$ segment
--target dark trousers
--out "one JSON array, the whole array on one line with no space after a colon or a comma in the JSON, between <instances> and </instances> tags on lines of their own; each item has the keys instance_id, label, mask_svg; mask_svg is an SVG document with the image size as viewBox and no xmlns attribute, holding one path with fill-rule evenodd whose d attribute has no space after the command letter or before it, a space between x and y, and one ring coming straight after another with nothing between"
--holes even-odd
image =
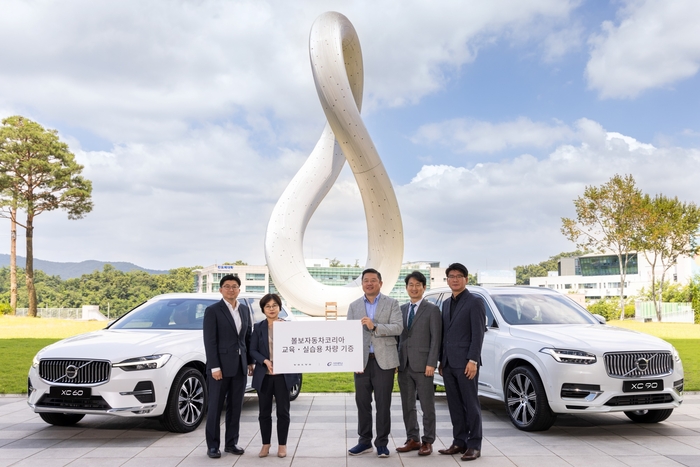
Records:
<instances>
[{"instance_id":1,"label":"dark trousers","mask_svg":"<svg viewBox=\"0 0 700 467\"><path fill-rule=\"evenodd\" d=\"M442 370L451 422L453 426L453 444L457 446L481 450L482 441L482 419L480 403L478 397L478 374L471 380L464 374L465 368L455 368L447 366Z\"/></svg>"},{"instance_id":2,"label":"dark trousers","mask_svg":"<svg viewBox=\"0 0 700 467\"><path fill-rule=\"evenodd\" d=\"M290 420L290 403L289 394L284 375L265 375L263 379L261 389L258 393L259 409L259 422L263 444L271 444L272 422L272 407L273 395L276 403L277 427L277 435L279 445L286 445L289 430Z\"/></svg>"},{"instance_id":3,"label":"dark trousers","mask_svg":"<svg viewBox=\"0 0 700 467\"><path fill-rule=\"evenodd\" d=\"M407 364L406 370L398 372L398 379L400 390L404 423L407 435L407 439L433 444L436 436L436 418L434 384L434 377L425 377L425 372L413 372ZM416 401L418 395L423 413L423 422L424 436L420 439L420 430L417 418Z\"/></svg>"},{"instance_id":4,"label":"dark trousers","mask_svg":"<svg viewBox=\"0 0 700 467\"><path fill-rule=\"evenodd\" d=\"M208 369L208 378L209 402L205 432L207 447L219 449L220 445L220 417L227 394L225 428L225 447L232 447L238 444L241 412L243 403L247 378L247 373L239 366L238 372L235 376L225 377L220 380L215 380Z\"/></svg>"},{"instance_id":5,"label":"dark trousers","mask_svg":"<svg viewBox=\"0 0 700 467\"><path fill-rule=\"evenodd\" d=\"M377 435L375 442L375 447L384 447L388 445L388 439L391 429L391 415L390 411L395 369L393 368L385 370L381 369L374 358L370 358L363 373L354 375L356 404L358 409L358 426L359 444L372 445L372 396L373 392L377 411L376 427Z\"/></svg>"}]
</instances>

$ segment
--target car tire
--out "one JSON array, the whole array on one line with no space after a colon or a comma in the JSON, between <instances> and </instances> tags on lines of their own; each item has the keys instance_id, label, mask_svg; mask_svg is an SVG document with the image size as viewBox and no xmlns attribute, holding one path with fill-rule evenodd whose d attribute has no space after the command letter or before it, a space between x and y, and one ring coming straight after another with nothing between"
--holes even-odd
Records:
<instances>
[{"instance_id":1,"label":"car tire","mask_svg":"<svg viewBox=\"0 0 700 467\"><path fill-rule=\"evenodd\" d=\"M505 382L505 406L511 421L515 427L523 431L544 431L548 429L554 424L556 417L549 406L545 390L540 378L535 370L527 366L519 366L510 372Z\"/></svg>"},{"instance_id":2,"label":"car tire","mask_svg":"<svg viewBox=\"0 0 700 467\"><path fill-rule=\"evenodd\" d=\"M180 433L192 432L200 425L206 413L208 395L206 382L200 371L194 368L186 367L180 370L176 376L171 387L166 408L161 418L161 423L168 431Z\"/></svg>"},{"instance_id":3,"label":"car tire","mask_svg":"<svg viewBox=\"0 0 700 467\"><path fill-rule=\"evenodd\" d=\"M289 395L290 401L294 401L299 395L301 391L302 382L303 378L303 375L300 375L298 383L293 386L290 390L290 394Z\"/></svg>"},{"instance_id":4,"label":"car tire","mask_svg":"<svg viewBox=\"0 0 700 467\"><path fill-rule=\"evenodd\" d=\"M52 425L61 426L71 426L76 424L84 418L85 414L52 413L39 413L40 417L47 423Z\"/></svg>"},{"instance_id":5,"label":"car tire","mask_svg":"<svg viewBox=\"0 0 700 467\"><path fill-rule=\"evenodd\" d=\"M657 423L667 419L672 415L673 409L663 409L661 410L648 410L626 411L624 412L627 417L631 420L636 423Z\"/></svg>"}]
</instances>

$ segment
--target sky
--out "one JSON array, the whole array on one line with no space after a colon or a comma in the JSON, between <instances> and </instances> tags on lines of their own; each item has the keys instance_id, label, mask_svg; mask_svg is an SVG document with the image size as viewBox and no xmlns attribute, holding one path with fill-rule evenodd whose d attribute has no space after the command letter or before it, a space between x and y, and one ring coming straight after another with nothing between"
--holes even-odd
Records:
<instances>
[{"instance_id":1,"label":"sky","mask_svg":"<svg viewBox=\"0 0 700 467\"><path fill-rule=\"evenodd\" d=\"M321 135L325 121L312 78L308 47L309 32L316 17L330 9L344 14L354 25L362 46L365 78L362 116L396 191L404 226L404 261L462 262L473 272L536 263L577 247L561 234L561 217L575 217L573 202L589 186L600 186L616 174L632 174L641 190L700 204L700 33L700 3L695 0L538 0L440 1L402 0L362 1L93 1L3 0L0 22L0 118L20 114L60 133L93 184L94 210L80 220L69 220L64 211L45 212L35 219L34 257L51 261L128 261L153 270L238 261L264 265L264 236L272 208ZM306 258L336 258L343 263L366 262L366 225L358 188L347 165L308 225L303 244ZM9 253L9 220L0 220L0 253ZM17 254L24 255L24 234L20 231Z\"/></svg>"}]
</instances>

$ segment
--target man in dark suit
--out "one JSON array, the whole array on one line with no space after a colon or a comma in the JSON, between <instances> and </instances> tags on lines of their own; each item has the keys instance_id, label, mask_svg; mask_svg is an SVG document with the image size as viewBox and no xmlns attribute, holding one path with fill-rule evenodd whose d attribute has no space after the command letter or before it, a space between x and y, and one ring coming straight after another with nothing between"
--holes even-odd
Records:
<instances>
[{"instance_id":1,"label":"man in dark suit","mask_svg":"<svg viewBox=\"0 0 700 467\"><path fill-rule=\"evenodd\" d=\"M350 455L359 455L373 451L372 444L372 398L373 392L376 405L376 434L375 443L378 457L383 458L389 457L388 441L391 425L391 401L395 371L399 364L396 337L400 335L403 329L399 305L396 300L380 293L382 282L380 273L374 269L365 269L362 274L362 287L365 295L349 305L347 320L361 320L363 332L363 357L364 371L354 374L356 403L358 410L358 444L349 450Z\"/></svg>"},{"instance_id":2,"label":"man in dark suit","mask_svg":"<svg viewBox=\"0 0 700 467\"><path fill-rule=\"evenodd\" d=\"M237 301L241 282L237 276L227 275L220 280L220 289L223 299L205 310L203 325L203 335L207 364L209 401L205 434L208 449L207 455L212 458L220 458L220 416L227 394L228 396L225 427L225 451L239 455L244 454L244 449L238 446L240 418L248 374L252 375L253 367L249 351L251 333L250 312L248 308Z\"/></svg>"},{"instance_id":3,"label":"man in dark suit","mask_svg":"<svg viewBox=\"0 0 700 467\"><path fill-rule=\"evenodd\" d=\"M460 263L452 263L445 271L452 294L442 305L443 333L442 350L440 360L439 372L443 377L447 395L448 407L453 428L453 441L450 448L439 450L440 454L452 455L462 453L461 459L465 461L476 460L480 455L482 440L482 421L480 403L478 397L478 369L481 362L481 351L483 343L486 322L484 304L479 298L471 294L466 288L468 281L468 269Z\"/></svg>"},{"instance_id":4,"label":"man in dark suit","mask_svg":"<svg viewBox=\"0 0 700 467\"><path fill-rule=\"evenodd\" d=\"M404 328L399 341L399 365L398 379L402 403L403 416L407 437L405 445L395 449L399 452L407 452L418 449L418 455L424 456L432 453L432 447L436 434L436 418L434 394L434 372L437 366L442 336L442 323L439 307L422 299L427 283L425 276L420 271L414 271L405 277L406 289L411 301L401 306ZM419 439L420 431L417 419L416 402L416 393L420 400L423 416L424 435L420 443Z\"/></svg>"}]
</instances>

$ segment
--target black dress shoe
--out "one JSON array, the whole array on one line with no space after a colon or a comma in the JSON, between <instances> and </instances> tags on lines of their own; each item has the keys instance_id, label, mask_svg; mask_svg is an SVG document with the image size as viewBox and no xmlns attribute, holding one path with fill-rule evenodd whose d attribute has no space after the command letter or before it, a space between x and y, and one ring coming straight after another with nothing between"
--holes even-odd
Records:
<instances>
[{"instance_id":1,"label":"black dress shoe","mask_svg":"<svg viewBox=\"0 0 700 467\"><path fill-rule=\"evenodd\" d=\"M468 448L464 454L461 458L462 461L467 461L476 460L479 456L480 458L480 450L472 448Z\"/></svg>"},{"instance_id":2,"label":"black dress shoe","mask_svg":"<svg viewBox=\"0 0 700 467\"><path fill-rule=\"evenodd\" d=\"M231 447L225 447L225 452L231 453L237 455L243 455L245 450L239 446L235 445Z\"/></svg>"},{"instance_id":3,"label":"black dress shoe","mask_svg":"<svg viewBox=\"0 0 700 467\"><path fill-rule=\"evenodd\" d=\"M443 449L438 450L439 453L445 455L453 455L458 453L462 454L465 453L466 449L465 447L461 447L456 445L451 445L449 448Z\"/></svg>"},{"instance_id":4,"label":"black dress shoe","mask_svg":"<svg viewBox=\"0 0 700 467\"><path fill-rule=\"evenodd\" d=\"M215 448L209 448L207 452L207 456L211 458L219 458L221 457L221 453L219 449Z\"/></svg>"}]
</instances>

